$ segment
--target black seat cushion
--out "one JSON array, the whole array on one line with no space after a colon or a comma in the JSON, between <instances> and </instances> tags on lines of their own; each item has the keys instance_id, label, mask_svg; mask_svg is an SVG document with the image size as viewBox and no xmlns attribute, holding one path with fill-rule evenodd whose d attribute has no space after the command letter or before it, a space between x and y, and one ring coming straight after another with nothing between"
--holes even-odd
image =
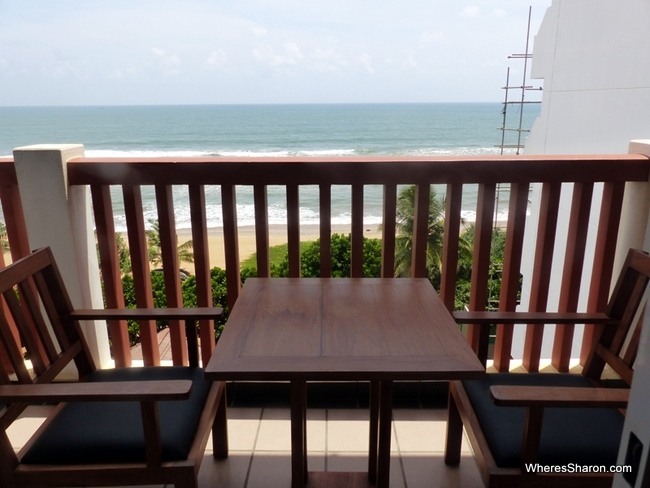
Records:
<instances>
[{"instance_id":1,"label":"black seat cushion","mask_svg":"<svg viewBox=\"0 0 650 488\"><path fill-rule=\"evenodd\" d=\"M618 410L605 408L546 408L544 412L542 436L540 446L539 463L545 465L565 465L572 463L583 465L612 465L616 463L619 445L623 429L624 417ZM593 387L592 383L586 378L580 375L558 374L525 374L504 373L486 375L484 379L463 381L463 384L475 411L498 467L519 467L521 463L521 453L524 431L525 407L508 407L495 405L489 391L491 385L561 386L582 387Z\"/></svg>"},{"instance_id":2,"label":"black seat cushion","mask_svg":"<svg viewBox=\"0 0 650 488\"><path fill-rule=\"evenodd\" d=\"M24 456L22 462L28 464L77 464L145 462L145 446L139 402L79 402L67 404L48 426L44 432ZM188 400L158 402L162 445L162 460L167 461L186 459L195 435L200 415L210 388L210 382L205 380L203 370L199 368L177 367L145 367L94 371L86 380L95 382L118 381L189 379L194 383Z\"/></svg>"}]
</instances>

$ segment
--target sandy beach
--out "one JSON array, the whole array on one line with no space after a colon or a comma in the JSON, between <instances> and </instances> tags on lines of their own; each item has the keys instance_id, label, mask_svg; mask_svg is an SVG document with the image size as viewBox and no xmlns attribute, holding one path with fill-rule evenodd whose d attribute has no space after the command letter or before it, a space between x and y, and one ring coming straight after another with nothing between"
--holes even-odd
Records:
<instances>
[{"instance_id":1,"label":"sandy beach","mask_svg":"<svg viewBox=\"0 0 650 488\"><path fill-rule=\"evenodd\" d=\"M209 254L211 267L225 267L223 228L217 227L208 229ZM251 225L238 227L239 254L241 262L256 252L255 239L255 227ZM285 225L269 225L269 246L279 245L287 242L287 229ZM301 241L312 241L319 238L319 226L315 224L301 226ZM381 231L378 225L369 225L364 228L364 236L370 238L381 238ZM191 239L191 229L182 229L177 231L178 243L181 244ZM332 233L350 234L350 224L332 225ZM191 267L191 264L183 263L187 267Z\"/></svg>"}]
</instances>

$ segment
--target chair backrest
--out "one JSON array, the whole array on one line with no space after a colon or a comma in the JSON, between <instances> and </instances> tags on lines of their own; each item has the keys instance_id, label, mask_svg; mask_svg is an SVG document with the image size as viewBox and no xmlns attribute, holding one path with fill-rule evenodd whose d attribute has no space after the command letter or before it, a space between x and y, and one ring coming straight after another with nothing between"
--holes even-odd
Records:
<instances>
[{"instance_id":1,"label":"chair backrest","mask_svg":"<svg viewBox=\"0 0 650 488\"><path fill-rule=\"evenodd\" d=\"M86 375L96 368L77 323L68 318L73 308L50 248L43 248L0 271L0 353L6 357L5 366L0 372L0 385L15 382L26 384L51 382L73 361L80 376ZM2 413L3 418L20 414L19 405Z\"/></svg>"},{"instance_id":2,"label":"chair backrest","mask_svg":"<svg viewBox=\"0 0 650 488\"><path fill-rule=\"evenodd\" d=\"M634 362L637 354L641 330L645 292L650 278L650 255L642 251L631 249L628 253L622 270L614 288L607 309L607 315L615 319L612 323L601 326L595 342L585 363L583 373L587 377L599 380L606 364L612 368L626 383L631 384L633 373Z\"/></svg>"}]
</instances>

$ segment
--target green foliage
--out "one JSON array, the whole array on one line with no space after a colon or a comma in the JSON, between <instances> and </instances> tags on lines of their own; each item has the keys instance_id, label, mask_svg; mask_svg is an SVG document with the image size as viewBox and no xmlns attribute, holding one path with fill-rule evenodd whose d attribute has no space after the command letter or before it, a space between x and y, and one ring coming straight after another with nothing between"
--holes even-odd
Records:
<instances>
[{"instance_id":1,"label":"green foliage","mask_svg":"<svg viewBox=\"0 0 650 488\"><path fill-rule=\"evenodd\" d=\"M331 236L331 249L332 277L349 277L351 273L351 236L336 233ZM381 239L363 238L363 277L379 277L381 273ZM301 277L320 277L320 239L305 243L301 248ZM271 272L272 276L284 277L288 276L288 256L287 253L279 263L271 265Z\"/></svg>"},{"instance_id":2,"label":"green foliage","mask_svg":"<svg viewBox=\"0 0 650 488\"><path fill-rule=\"evenodd\" d=\"M10 251L10 247L9 243L7 230L6 225L4 222L0 222L0 247L3 253L4 252L8 252Z\"/></svg>"},{"instance_id":3,"label":"green foliage","mask_svg":"<svg viewBox=\"0 0 650 488\"><path fill-rule=\"evenodd\" d=\"M149 261L155 266L158 266L162 264L162 249L160 233L160 226L159 221L150 219L151 229L146 231ZM177 246L178 259L182 262L193 263L194 261L192 240L190 240Z\"/></svg>"},{"instance_id":4,"label":"green foliage","mask_svg":"<svg viewBox=\"0 0 650 488\"><path fill-rule=\"evenodd\" d=\"M217 335L221 333L227 317L227 298L226 275L224 270L215 267L211 271L211 278L213 305L224 309L224 314L217 319ZM163 272L155 271L150 274L154 307L158 308L167 307ZM190 276L182 281L181 288L183 303L185 307L197 307L196 276ZM124 275L122 280L126 308L136 308L135 286L132 275ZM129 338L131 345L137 344L140 339L139 324L135 321L128 321ZM168 325L167 321L157 321L158 330L164 329Z\"/></svg>"},{"instance_id":5,"label":"green foliage","mask_svg":"<svg viewBox=\"0 0 650 488\"><path fill-rule=\"evenodd\" d=\"M269 259L271 264L277 264L287 257L288 251L288 244L285 243L274 246L269 247ZM242 270L246 268L251 269L249 268L255 269L257 264L257 254L253 254L239 264ZM300 244L302 250L307 243L302 241Z\"/></svg>"},{"instance_id":6,"label":"green foliage","mask_svg":"<svg viewBox=\"0 0 650 488\"><path fill-rule=\"evenodd\" d=\"M488 309L497 309L499 304L506 239L506 231L500 228L494 228L492 232L490 255L490 262L488 274L488 301L487 305ZM456 309L463 309L469 302L471 285L472 265L472 258L471 254L467 255L460 254L459 259L457 277L457 284L455 302ZM475 226L472 224L463 232L462 239L469 243L473 242L475 234Z\"/></svg>"}]
</instances>

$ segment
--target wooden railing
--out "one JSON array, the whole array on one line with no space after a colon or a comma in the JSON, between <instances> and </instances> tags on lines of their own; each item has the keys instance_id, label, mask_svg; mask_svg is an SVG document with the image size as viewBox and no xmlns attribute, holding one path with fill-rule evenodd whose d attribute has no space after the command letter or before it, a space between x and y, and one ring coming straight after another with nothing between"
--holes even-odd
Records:
<instances>
[{"instance_id":1,"label":"wooden railing","mask_svg":"<svg viewBox=\"0 0 650 488\"><path fill-rule=\"evenodd\" d=\"M206 185L220 186L229 308L238 300L240 280L236 186L251 186L254 195L257 262L259 276L269 276L269 214L267 204L267 187L281 184L286 190L289 275L300 275L300 245L299 188L304 185L317 185L319 193L321 276L331 275L332 185L351 186L351 275L362 277L364 214L364 188L370 184L383 186L382 276L393 277L395 264L396 206L399 185L416 185L415 221L412 242L412 276L426 276L426 252L430 186L434 184L446 185L442 276L439 293L449 309L454 306L463 192L469 185L478 185L470 303L470 310L484 310L487 302L487 287L497 185L509 186L506 250L499 307L502 311L516 309L526 226L537 228L535 247L525 251L534 261L531 284L530 312L546 309L553 261L561 254L564 264L561 282L559 311L576 311L580 293L589 293L588 311L601 310L607 301L624 196L627 182L648 182L650 163L643 155L606 156L434 158L381 157L351 158L252 158L117 159L77 158L67 164L69 185L90 185L93 203L103 282L108 307L124 307L117 249L111 186L120 187L124 202L128 240L138 306L151 306L152 298L141 190L145 184L155 188L168 305L182 305L176 242L176 225L172 187L186 185L191 211L191 230L199 307L211 304L206 205ZM574 329L560 325L555 330L553 362L559 370L567 370ZM498 325L493 364L500 370L508 369L511 354L513 326ZM543 329L527 327L523 365L531 371L538 370ZM555 249L561 193L571 193L569 232L564 249ZM115 364L122 366L130 364L130 353L124 328L110 324ZM155 323L144 323L141 334L145 363L158 363ZM539 220L533 222L528 213L530 187L534 184L541 184L541 204ZM173 362L183 364L183 327L173 327ZM589 228L596 228L594 262L584 262ZM593 190L602 183L603 196L598 210L591 213ZM215 344L204 326L201 345L208 356ZM593 268L591 283L583 285L581 279L584 266ZM471 328L467 338L478 348L478 333ZM585 333L583 346L591 341L591 334Z\"/></svg>"},{"instance_id":2,"label":"wooden railing","mask_svg":"<svg viewBox=\"0 0 650 488\"><path fill-rule=\"evenodd\" d=\"M0 203L2 207L2 213L6 231L6 236L3 236L3 248L8 247L12 259L15 260L26 255L31 251L28 242L24 215L14 166L12 158L0 158ZM0 267L4 267L6 263L4 252L0 254Z\"/></svg>"}]
</instances>

